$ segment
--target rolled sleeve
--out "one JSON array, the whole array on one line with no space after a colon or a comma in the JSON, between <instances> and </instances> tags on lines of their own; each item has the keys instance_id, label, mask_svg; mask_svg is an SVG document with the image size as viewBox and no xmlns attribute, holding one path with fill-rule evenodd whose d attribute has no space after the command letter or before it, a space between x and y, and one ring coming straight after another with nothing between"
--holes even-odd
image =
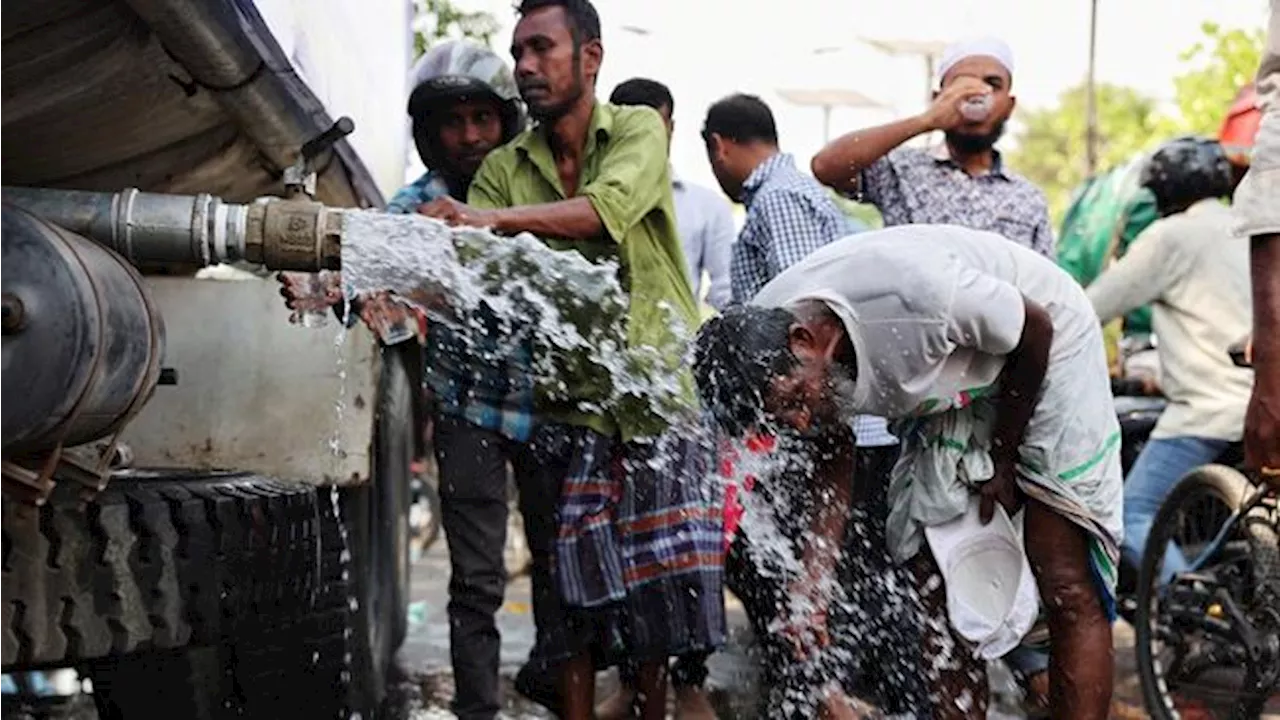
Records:
<instances>
[{"instance_id":1,"label":"rolled sleeve","mask_svg":"<svg viewBox=\"0 0 1280 720\"><path fill-rule=\"evenodd\" d=\"M666 131L657 112L649 108L634 107L617 113L606 151L602 154L599 171L595 178L580 190L579 195L589 198L606 231L615 242L621 242L628 232L661 203L663 194L671 192Z\"/></svg>"},{"instance_id":2,"label":"rolled sleeve","mask_svg":"<svg viewBox=\"0 0 1280 720\"><path fill-rule=\"evenodd\" d=\"M1234 196L1233 204L1237 218L1237 229L1240 234L1248 236L1280 233L1280 0L1272 0L1270 4L1270 16L1267 39L1256 82L1260 106L1263 110L1263 117L1255 139L1250 169Z\"/></svg>"},{"instance_id":3,"label":"rolled sleeve","mask_svg":"<svg viewBox=\"0 0 1280 720\"><path fill-rule=\"evenodd\" d=\"M1013 285L990 275L968 268L963 268L956 274L955 289L947 322L948 338L959 346L972 348L987 354L1001 356L1011 353L1020 342L1025 322L1025 303L1021 292Z\"/></svg>"},{"instance_id":4,"label":"rolled sleeve","mask_svg":"<svg viewBox=\"0 0 1280 720\"><path fill-rule=\"evenodd\" d=\"M887 206L898 206L905 202L905 198L899 186L897 172L891 159L894 153L899 151L894 150L865 167L859 174L858 191L853 199L866 203L882 209Z\"/></svg>"}]
</instances>

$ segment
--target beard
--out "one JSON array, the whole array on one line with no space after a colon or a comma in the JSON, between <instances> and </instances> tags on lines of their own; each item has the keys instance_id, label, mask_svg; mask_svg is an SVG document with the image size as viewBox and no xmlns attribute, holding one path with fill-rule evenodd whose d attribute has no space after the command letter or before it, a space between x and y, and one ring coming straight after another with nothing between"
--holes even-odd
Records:
<instances>
[{"instance_id":1,"label":"beard","mask_svg":"<svg viewBox=\"0 0 1280 720\"><path fill-rule=\"evenodd\" d=\"M567 114L583 95L583 88L580 81L576 81L573 89L568 97L554 101L533 102L526 99L526 104L530 116L535 120L541 123L551 123Z\"/></svg>"},{"instance_id":2,"label":"beard","mask_svg":"<svg viewBox=\"0 0 1280 720\"><path fill-rule=\"evenodd\" d=\"M549 96L550 87L542 82L529 82L522 84L517 80L518 89L531 117L541 123L552 123L565 115L581 98L586 90L580 60L580 50L575 46L573 56L574 71L573 76L573 84L567 96L557 100ZM539 101L528 99L528 92L531 88L544 91L543 99Z\"/></svg>"},{"instance_id":3,"label":"beard","mask_svg":"<svg viewBox=\"0 0 1280 720\"><path fill-rule=\"evenodd\" d=\"M975 154L985 152L993 148L1002 136L1005 129L1005 120L1000 120L988 133L976 134L963 133L951 129L944 134L949 145L962 154Z\"/></svg>"}]
</instances>

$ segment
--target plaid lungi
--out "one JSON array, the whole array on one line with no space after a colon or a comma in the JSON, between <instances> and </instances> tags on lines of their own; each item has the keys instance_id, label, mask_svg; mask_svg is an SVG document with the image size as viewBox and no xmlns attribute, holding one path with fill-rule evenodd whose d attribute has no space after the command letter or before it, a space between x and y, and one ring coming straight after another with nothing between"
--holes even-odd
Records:
<instances>
[{"instance_id":1,"label":"plaid lungi","mask_svg":"<svg viewBox=\"0 0 1280 720\"><path fill-rule=\"evenodd\" d=\"M556 548L556 581L567 614L579 616L579 626L590 626L596 635L593 649L610 665L624 656L639 660L714 649L723 644L726 631L723 598L722 522L715 481L710 472L711 452L704 433L690 428L675 429L652 442L621 444L584 428L570 429L578 439L561 491ZM592 617L589 623L580 621L585 614Z\"/></svg>"}]
</instances>

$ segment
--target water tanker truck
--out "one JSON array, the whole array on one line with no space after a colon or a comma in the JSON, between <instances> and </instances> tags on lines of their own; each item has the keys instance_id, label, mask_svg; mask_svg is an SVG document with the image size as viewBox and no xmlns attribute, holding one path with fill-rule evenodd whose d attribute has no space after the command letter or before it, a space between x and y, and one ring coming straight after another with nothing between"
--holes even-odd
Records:
<instances>
[{"instance_id":1,"label":"water tanker truck","mask_svg":"<svg viewBox=\"0 0 1280 720\"><path fill-rule=\"evenodd\" d=\"M338 267L342 208L381 206L383 196L346 139L351 121L334 121L280 50L252 4L243 0L33 0L6 4L3 47L3 463L3 672L72 667L90 679L101 718L372 717L383 696L386 673L407 629L407 495L422 413L415 349L381 347L362 327L317 329L292 326L270 271Z\"/></svg>"}]
</instances>

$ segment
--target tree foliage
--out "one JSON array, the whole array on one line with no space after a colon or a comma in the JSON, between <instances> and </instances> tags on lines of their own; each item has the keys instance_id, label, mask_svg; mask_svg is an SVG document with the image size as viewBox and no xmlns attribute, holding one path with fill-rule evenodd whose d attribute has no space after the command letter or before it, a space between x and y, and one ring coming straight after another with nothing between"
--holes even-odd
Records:
<instances>
[{"instance_id":1,"label":"tree foliage","mask_svg":"<svg viewBox=\"0 0 1280 720\"><path fill-rule=\"evenodd\" d=\"M1021 122L1016 149L1009 154L1008 163L1046 193L1055 223L1060 219L1069 201L1071 192L1087 178L1086 153L1086 87L1082 84L1061 93L1057 106L1044 109L1019 111ZM1158 115L1156 100L1130 88L1102 83L1096 89L1099 136L1098 141L1099 170L1120 164L1156 143L1168 122Z\"/></svg>"},{"instance_id":2,"label":"tree foliage","mask_svg":"<svg viewBox=\"0 0 1280 720\"><path fill-rule=\"evenodd\" d=\"M414 43L415 57L420 56L432 45L442 40L456 38L469 38L489 46L500 25L491 13L481 11L467 11L459 9L451 0L415 0Z\"/></svg>"},{"instance_id":3,"label":"tree foliage","mask_svg":"<svg viewBox=\"0 0 1280 720\"><path fill-rule=\"evenodd\" d=\"M1224 29L1216 23L1206 22L1201 26L1204 38L1180 54L1180 60L1191 68L1173 79L1176 102L1180 117L1180 130L1201 135L1214 135L1218 130L1226 110L1234 99L1239 88L1251 81L1258 68L1265 39L1262 29Z\"/></svg>"},{"instance_id":4,"label":"tree foliage","mask_svg":"<svg viewBox=\"0 0 1280 720\"><path fill-rule=\"evenodd\" d=\"M1172 78L1174 112L1162 112L1156 99L1132 88L1102 83L1095 88L1098 111L1098 171L1104 171L1118 165L1172 137L1183 134L1214 136L1237 92L1256 73L1264 41L1262 30L1225 29L1208 21L1201 26L1203 38L1178 56L1185 70ZM1086 88L1083 83L1062 93L1056 107L1019 110L1016 118L1020 127L1015 137L1016 149L1009 154L1009 164L1046 192L1055 224L1060 221L1074 191L1086 178Z\"/></svg>"}]
</instances>

